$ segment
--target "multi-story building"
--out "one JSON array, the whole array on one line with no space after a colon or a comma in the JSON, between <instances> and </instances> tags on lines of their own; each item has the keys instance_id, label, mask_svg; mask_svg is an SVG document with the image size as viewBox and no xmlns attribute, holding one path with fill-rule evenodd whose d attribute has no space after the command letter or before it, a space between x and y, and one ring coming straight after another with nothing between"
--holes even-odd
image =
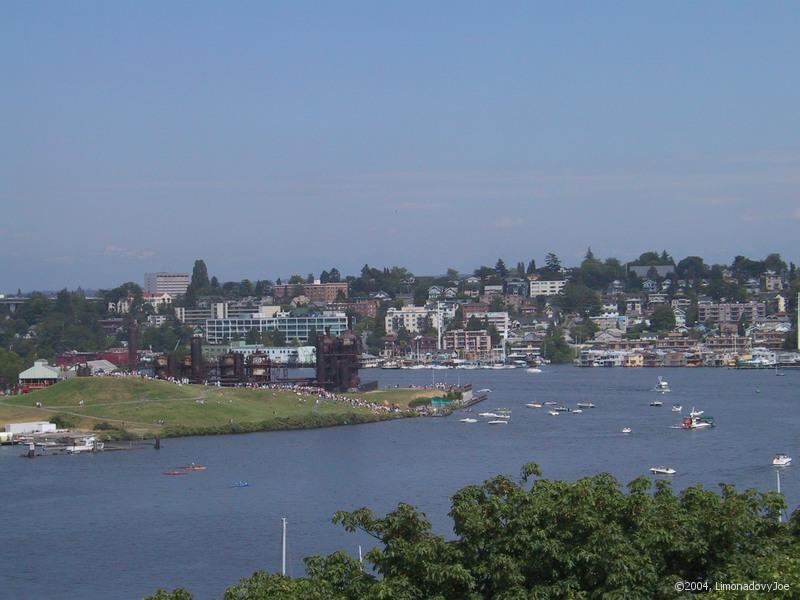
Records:
<instances>
[{"instance_id":1,"label":"multi-story building","mask_svg":"<svg viewBox=\"0 0 800 600\"><path fill-rule=\"evenodd\" d=\"M529 281L526 279L516 278L518 279L509 279L506 283L506 294L510 295L526 297L528 296L530 288Z\"/></svg>"},{"instance_id":2,"label":"multi-story building","mask_svg":"<svg viewBox=\"0 0 800 600\"><path fill-rule=\"evenodd\" d=\"M226 302L217 302L201 308L195 308L175 307L175 313L176 319L183 324L195 327L203 327L208 319L246 318L255 313L270 316L280 311L280 306L248 306L236 305Z\"/></svg>"},{"instance_id":3,"label":"multi-story building","mask_svg":"<svg viewBox=\"0 0 800 600\"><path fill-rule=\"evenodd\" d=\"M283 299L288 299L296 295L303 295L307 297L312 304L329 304L334 302L340 297L347 298L349 293L349 286L348 282L326 283L314 282L316 283L292 284L283 284L273 286L273 297L276 302Z\"/></svg>"},{"instance_id":4,"label":"multi-story building","mask_svg":"<svg viewBox=\"0 0 800 600\"><path fill-rule=\"evenodd\" d=\"M508 312L503 311L501 312L488 312L483 315L484 322L488 325L494 325L501 337L505 340L508 338L510 323Z\"/></svg>"},{"instance_id":5,"label":"multi-story building","mask_svg":"<svg viewBox=\"0 0 800 600\"><path fill-rule=\"evenodd\" d=\"M365 317L376 318L381 301L376 299L366 299L343 303L332 303L328 304L328 309L330 310L346 312L351 311L361 316Z\"/></svg>"},{"instance_id":6,"label":"multi-story building","mask_svg":"<svg viewBox=\"0 0 800 600\"><path fill-rule=\"evenodd\" d=\"M159 294L166 293L173 297L179 296L185 294L190 282L190 275L186 273L178 273L158 272L156 273L145 273L144 284L144 291Z\"/></svg>"},{"instance_id":7,"label":"multi-story building","mask_svg":"<svg viewBox=\"0 0 800 600\"><path fill-rule=\"evenodd\" d=\"M443 343L444 349L454 352L461 358L468 360L480 360L492 354L491 338L486 330L470 331L462 329L447 331L443 337Z\"/></svg>"},{"instance_id":8,"label":"multi-story building","mask_svg":"<svg viewBox=\"0 0 800 600\"><path fill-rule=\"evenodd\" d=\"M309 337L314 338L313 333L319 334L329 329L331 335L337 336L349 328L346 313L330 311L324 311L320 313L293 316L289 313L281 312L270 315L263 313L255 313L245 317L209 319L205 323L205 335L208 342L214 344L237 338L245 338L248 332L252 331L261 332L276 330L283 333L287 342L299 341L305 343L309 342Z\"/></svg>"},{"instance_id":9,"label":"multi-story building","mask_svg":"<svg viewBox=\"0 0 800 600\"><path fill-rule=\"evenodd\" d=\"M698 302L698 321L702 323L707 322L715 323L726 322L737 322L743 319L752 322L765 317L766 313L766 306L764 302L758 302L753 301L745 303L722 303Z\"/></svg>"},{"instance_id":10,"label":"multi-story building","mask_svg":"<svg viewBox=\"0 0 800 600\"><path fill-rule=\"evenodd\" d=\"M550 281L540 280L530 282L530 297L543 296L551 296L560 294L566 284L566 280L556 280Z\"/></svg>"},{"instance_id":11,"label":"multi-story building","mask_svg":"<svg viewBox=\"0 0 800 600\"><path fill-rule=\"evenodd\" d=\"M402 328L411 333L423 333L430 325L434 325L435 311L425 307L405 306L399 309L393 307L388 309L385 319L385 330L387 335L396 335Z\"/></svg>"}]
</instances>

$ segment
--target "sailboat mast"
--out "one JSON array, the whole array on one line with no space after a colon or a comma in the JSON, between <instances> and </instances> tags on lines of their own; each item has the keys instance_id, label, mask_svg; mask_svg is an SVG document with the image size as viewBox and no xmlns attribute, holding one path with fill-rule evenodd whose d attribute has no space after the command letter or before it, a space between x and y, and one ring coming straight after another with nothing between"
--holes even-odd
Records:
<instances>
[{"instance_id":1,"label":"sailboat mast","mask_svg":"<svg viewBox=\"0 0 800 600\"><path fill-rule=\"evenodd\" d=\"M286 553L287 531L287 519L282 517L282 553L281 574L285 576L286 574Z\"/></svg>"}]
</instances>

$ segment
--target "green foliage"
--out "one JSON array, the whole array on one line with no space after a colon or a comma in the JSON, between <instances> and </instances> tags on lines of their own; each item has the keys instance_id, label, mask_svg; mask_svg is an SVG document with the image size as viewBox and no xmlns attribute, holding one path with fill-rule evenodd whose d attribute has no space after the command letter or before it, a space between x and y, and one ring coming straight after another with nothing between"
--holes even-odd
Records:
<instances>
[{"instance_id":1,"label":"green foliage","mask_svg":"<svg viewBox=\"0 0 800 600\"><path fill-rule=\"evenodd\" d=\"M192 596L189 592L182 588L177 588L170 592L160 588L156 593L143 599L144 600L192 600Z\"/></svg>"},{"instance_id":2,"label":"green foliage","mask_svg":"<svg viewBox=\"0 0 800 600\"><path fill-rule=\"evenodd\" d=\"M431 405L432 399L430 398L417 398L409 401L409 407L414 408L422 406L427 406Z\"/></svg>"},{"instance_id":3,"label":"green foliage","mask_svg":"<svg viewBox=\"0 0 800 600\"><path fill-rule=\"evenodd\" d=\"M457 600L551 598L671 599L685 597L674 589L676 581L708 581L713 589L714 582L778 581L800 586L798 515L787 524L778 524L777 517L785 503L776 493L736 492L732 486L721 485L718 493L695 485L675 495L667 481L652 482L643 476L629 483L625 492L611 475L601 474L571 482L542 479L538 464L524 464L519 481L502 475L461 489L451 499L454 540L435 534L425 514L403 502L382 518L365 508L335 514L332 521L350 532L365 532L379 543L364 556L376 575L365 573L360 564L342 552L306 559L307 577L294 579L259 571L225 590L224 600L265 600L273 598L355 600L364 598ZM162 590L148 600L186 600L187 596L172 596Z\"/></svg>"},{"instance_id":4,"label":"green foliage","mask_svg":"<svg viewBox=\"0 0 800 600\"><path fill-rule=\"evenodd\" d=\"M670 305L663 304L656 307L650 319L650 328L654 331L668 331L674 329L676 323L674 311L672 309Z\"/></svg>"},{"instance_id":5,"label":"green foliage","mask_svg":"<svg viewBox=\"0 0 800 600\"><path fill-rule=\"evenodd\" d=\"M0 381L4 380L9 384L13 384L17 383L19 373L27 368L25 363L19 355L15 352L0 348Z\"/></svg>"},{"instance_id":6,"label":"green foliage","mask_svg":"<svg viewBox=\"0 0 800 600\"><path fill-rule=\"evenodd\" d=\"M566 364L572 362L574 358L574 352L564 339L562 330L559 328L552 328L547 334L543 341L542 348L543 356L550 360L553 364Z\"/></svg>"},{"instance_id":7,"label":"green foliage","mask_svg":"<svg viewBox=\"0 0 800 600\"><path fill-rule=\"evenodd\" d=\"M599 314L602 307L602 302L599 294L584 284L570 281L563 287L562 294L554 298L554 303L566 312L571 312L586 316Z\"/></svg>"},{"instance_id":8,"label":"green foliage","mask_svg":"<svg viewBox=\"0 0 800 600\"><path fill-rule=\"evenodd\" d=\"M77 426L78 422L77 418L71 415L59 413L53 417L49 418L49 422L55 424L58 429L69 429Z\"/></svg>"}]
</instances>

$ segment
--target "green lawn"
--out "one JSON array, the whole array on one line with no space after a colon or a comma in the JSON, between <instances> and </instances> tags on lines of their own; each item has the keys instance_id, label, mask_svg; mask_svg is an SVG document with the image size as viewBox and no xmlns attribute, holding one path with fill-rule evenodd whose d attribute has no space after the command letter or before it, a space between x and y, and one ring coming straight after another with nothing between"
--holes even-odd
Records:
<instances>
[{"instance_id":1,"label":"green lawn","mask_svg":"<svg viewBox=\"0 0 800 600\"><path fill-rule=\"evenodd\" d=\"M392 416L334 401L316 401L316 395L301 395L287 391L208 387L200 385L178 385L166 382L133 378L100 377L96 378L73 378L45 389L25 395L0 398L0 425L10 422L51 419L57 415L65 415L82 429L90 430L103 421L137 435L181 435L314 427L381 420ZM417 397L437 394L426 390L393 389L348 395L379 404L396 404L406 409L409 401Z\"/></svg>"}]
</instances>

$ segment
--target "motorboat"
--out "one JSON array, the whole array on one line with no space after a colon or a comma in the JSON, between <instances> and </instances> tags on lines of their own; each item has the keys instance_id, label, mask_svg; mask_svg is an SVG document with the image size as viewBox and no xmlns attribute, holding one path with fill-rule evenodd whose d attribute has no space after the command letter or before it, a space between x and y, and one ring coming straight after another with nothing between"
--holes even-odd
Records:
<instances>
[{"instance_id":1,"label":"motorboat","mask_svg":"<svg viewBox=\"0 0 800 600\"><path fill-rule=\"evenodd\" d=\"M249 483L245 481L238 481L233 483L230 487L235 488L240 488L249 487Z\"/></svg>"},{"instance_id":2,"label":"motorboat","mask_svg":"<svg viewBox=\"0 0 800 600\"><path fill-rule=\"evenodd\" d=\"M655 407L659 407L663 405L663 402L659 400L654 400L649 403L649 405Z\"/></svg>"},{"instance_id":3,"label":"motorboat","mask_svg":"<svg viewBox=\"0 0 800 600\"><path fill-rule=\"evenodd\" d=\"M95 436L88 436L80 439L79 443L74 443L70 446L66 446L65 451L70 454L75 454L85 452L99 451L104 449L104 443L97 441Z\"/></svg>"},{"instance_id":4,"label":"motorboat","mask_svg":"<svg viewBox=\"0 0 800 600\"><path fill-rule=\"evenodd\" d=\"M788 466L792 462L792 458L786 454L780 453L781 454L776 454L772 461L772 466Z\"/></svg>"},{"instance_id":5,"label":"motorboat","mask_svg":"<svg viewBox=\"0 0 800 600\"><path fill-rule=\"evenodd\" d=\"M568 407L561 405L553 407L553 410L559 412L570 412L570 410Z\"/></svg>"},{"instance_id":6,"label":"motorboat","mask_svg":"<svg viewBox=\"0 0 800 600\"><path fill-rule=\"evenodd\" d=\"M174 469L163 473L165 474L163 475L173 476L186 475L190 472L186 470Z\"/></svg>"},{"instance_id":7,"label":"motorboat","mask_svg":"<svg viewBox=\"0 0 800 600\"><path fill-rule=\"evenodd\" d=\"M207 467L202 465L197 465L194 463L190 463L189 465L185 465L177 468L181 470L192 471L202 471L207 470Z\"/></svg>"},{"instance_id":8,"label":"motorboat","mask_svg":"<svg viewBox=\"0 0 800 600\"><path fill-rule=\"evenodd\" d=\"M549 406L553 406L557 404L557 402L553 401L548 401L543 403L543 404Z\"/></svg>"},{"instance_id":9,"label":"motorboat","mask_svg":"<svg viewBox=\"0 0 800 600\"><path fill-rule=\"evenodd\" d=\"M548 413L553 416L558 416L560 413L557 411L553 410L549 410Z\"/></svg>"},{"instance_id":10,"label":"motorboat","mask_svg":"<svg viewBox=\"0 0 800 600\"><path fill-rule=\"evenodd\" d=\"M704 418L690 416L682 419L680 428L685 429L695 429L710 428L715 426L713 418L709 417L702 417Z\"/></svg>"},{"instance_id":11,"label":"motorboat","mask_svg":"<svg viewBox=\"0 0 800 600\"><path fill-rule=\"evenodd\" d=\"M583 413L583 410L579 408L571 411L569 411L573 413L574 414L579 414Z\"/></svg>"},{"instance_id":12,"label":"motorboat","mask_svg":"<svg viewBox=\"0 0 800 600\"><path fill-rule=\"evenodd\" d=\"M508 420L506 419L496 419L488 422L488 424L496 425L503 424L508 424Z\"/></svg>"},{"instance_id":13,"label":"motorboat","mask_svg":"<svg viewBox=\"0 0 800 600\"><path fill-rule=\"evenodd\" d=\"M676 470L670 467L659 466L657 467L651 467L650 470L651 473L657 475L672 475L676 474Z\"/></svg>"},{"instance_id":14,"label":"motorboat","mask_svg":"<svg viewBox=\"0 0 800 600\"><path fill-rule=\"evenodd\" d=\"M632 429L629 427L625 427L622 429L622 433L627 434L632 432Z\"/></svg>"},{"instance_id":15,"label":"motorboat","mask_svg":"<svg viewBox=\"0 0 800 600\"><path fill-rule=\"evenodd\" d=\"M673 404L672 407L672 412L681 412L682 410L682 406L678 404Z\"/></svg>"},{"instance_id":16,"label":"motorboat","mask_svg":"<svg viewBox=\"0 0 800 600\"><path fill-rule=\"evenodd\" d=\"M488 393L492 392L492 390L488 388L484 388L479 390L478 389L478 393Z\"/></svg>"},{"instance_id":17,"label":"motorboat","mask_svg":"<svg viewBox=\"0 0 800 600\"><path fill-rule=\"evenodd\" d=\"M493 418L508 418L509 415L500 413L501 412L487 412L483 413L479 413L479 416Z\"/></svg>"},{"instance_id":18,"label":"motorboat","mask_svg":"<svg viewBox=\"0 0 800 600\"><path fill-rule=\"evenodd\" d=\"M658 376L658 380L654 390L655 391L663 393L671 392L671 390L668 382L660 376Z\"/></svg>"},{"instance_id":19,"label":"motorboat","mask_svg":"<svg viewBox=\"0 0 800 600\"><path fill-rule=\"evenodd\" d=\"M591 402L578 402L577 405L580 408L595 408L595 405Z\"/></svg>"},{"instance_id":20,"label":"motorboat","mask_svg":"<svg viewBox=\"0 0 800 600\"><path fill-rule=\"evenodd\" d=\"M538 403L532 402L531 403L527 403L525 406L529 408L542 408L542 403Z\"/></svg>"},{"instance_id":21,"label":"motorboat","mask_svg":"<svg viewBox=\"0 0 800 600\"><path fill-rule=\"evenodd\" d=\"M526 372L533 374L540 373L543 371L540 369L535 367L531 367L526 369Z\"/></svg>"},{"instance_id":22,"label":"motorboat","mask_svg":"<svg viewBox=\"0 0 800 600\"><path fill-rule=\"evenodd\" d=\"M458 420L461 422L468 423L476 423L477 421L477 419L471 418L463 418Z\"/></svg>"}]
</instances>

